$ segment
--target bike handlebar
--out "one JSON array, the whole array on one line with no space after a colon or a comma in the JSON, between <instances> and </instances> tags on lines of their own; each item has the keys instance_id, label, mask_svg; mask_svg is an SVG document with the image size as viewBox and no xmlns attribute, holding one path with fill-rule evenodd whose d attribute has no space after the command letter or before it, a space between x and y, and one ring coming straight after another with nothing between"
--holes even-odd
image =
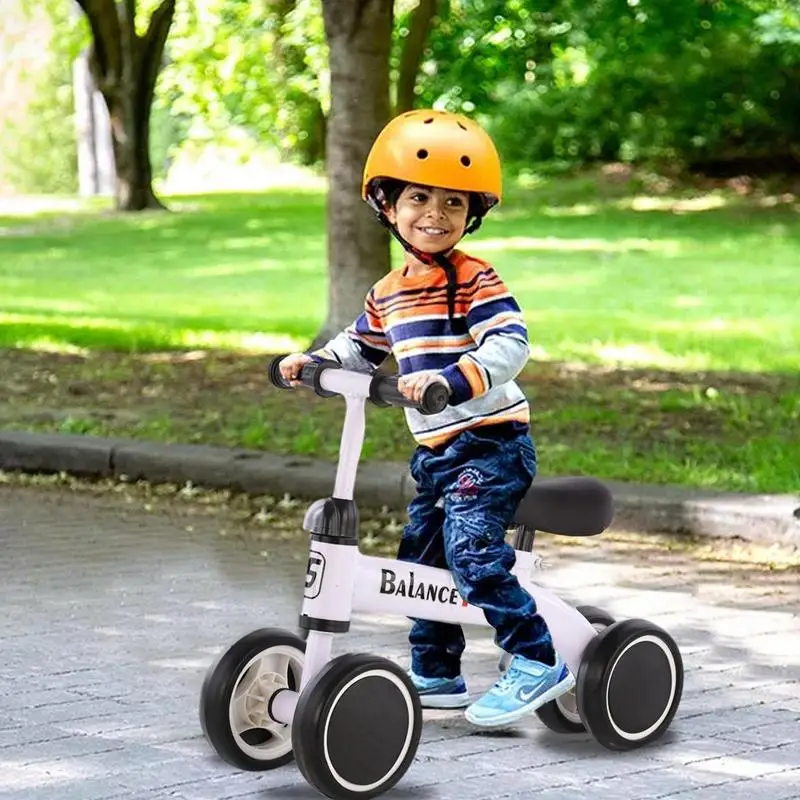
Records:
<instances>
[{"instance_id":1,"label":"bike handlebar","mask_svg":"<svg viewBox=\"0 0 800 800\"><path fill-rule=\"evenodd\" d=\"M398 390L398 377L386 375L377 372L371 375L359 372L344 370L338 362L329 360L319 362L309 362L303 366L298 379L302 384L314 390L319 396L328 397L343 393L335 388L325 389L321 384L323 374L330 370L336 370L342 380L332 380L325 383L339 383L350 382L349 387L379 406L395 406L412 408L427 416L441 412L448 405L449 395L446 387L440 383L432 383L427 386L419 403L409 400ZM294 388L282 379L278 366L286 355L276 356L270 363L269 374L271 383L282 390Z\"/></svg>"}]
</instances>

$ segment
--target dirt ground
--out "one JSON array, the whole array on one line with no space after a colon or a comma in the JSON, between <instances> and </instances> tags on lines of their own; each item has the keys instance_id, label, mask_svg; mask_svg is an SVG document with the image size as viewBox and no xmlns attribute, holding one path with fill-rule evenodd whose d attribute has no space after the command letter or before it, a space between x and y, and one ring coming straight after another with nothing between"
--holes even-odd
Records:
<instances>
[{"instance_id":1,"label":"dirt ground","mask_svg":"<svg viewBox=\"0 0 800 800\"><path fill-rule=\"evenodd\" d=\"M224 409L237 401L255 405L271 389L266 372L270 356L212 352L194 352L136 355L107 352L79 355L16 349L0 349L0 368L3 378L0 388L0 422L55 422L82 411L101 418L135 419L159 410L176 417ZM800 380L782 376L730 373L672 373L664 371L630 369L624 370L557 363L531 363L520 376L521 386L534 392L539 409L575 402L577 397L594 398L637 395L642 400L671 389L707 391L709 387L729 395L756 393L776 394L800 388ZM692 410L698 424L704 424L700 408ZM298 392L292 402L315 399Z\"/></svg>"}]
</instances>

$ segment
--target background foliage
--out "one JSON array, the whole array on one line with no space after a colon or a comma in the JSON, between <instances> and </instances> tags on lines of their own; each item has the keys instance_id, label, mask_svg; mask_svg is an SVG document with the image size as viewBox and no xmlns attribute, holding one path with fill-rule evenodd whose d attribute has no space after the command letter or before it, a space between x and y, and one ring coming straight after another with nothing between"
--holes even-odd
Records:
<instances>
[{"instance_id":1,"label":"background foliage","mask_svg":"<svg viewBox=\"0 0 800 800\"><path fill-rule=\"evenodd\" d=\"M797 169L800 154L800 4L795 0L597 0L589 4L572 0L439 0L417 81L417 104L459 110L479 118L494 133L506 163L515 171L567 169L596 161L621 161L677 169L698 168L717 174ZM210 146L235 150L243 160L262 149L306 165L320 165L324 158L325 117L329 100L327 57L320 0L180 0L168 44L168 62L157 87L151 146L156 176L163 177L177 157L189 157ZM14 148L4 159L14 165L12 181L23 190L64 191L74 188L74 150L70 62L88 40L84 23L71 0L45 0L42 6L59 35L51 40L47 67L36 72L36 96L24 120L14 126ZM392 67L395 80L416 0L397 0ZM142 0L139 15L146 19L149 2Z\"/></svg>"},{"instance_id":2,"label":"background foliage","mask_svg":"<svg viewBox=\"0 0 800 800\"><path fill-rule=\"evenodd\" d=\"M9 81L2 94L6 113L0 110L0 174L16 191L40 193L74 192L77 188L77 159L72 82L72 63L88 41L88 28L74 5L63 0L43 0L32 7L10 2L2 10L3 24L0 28L0 62ZM16 114L10 112L14 95L21 100Z\"/></svg>"}]
</instances>

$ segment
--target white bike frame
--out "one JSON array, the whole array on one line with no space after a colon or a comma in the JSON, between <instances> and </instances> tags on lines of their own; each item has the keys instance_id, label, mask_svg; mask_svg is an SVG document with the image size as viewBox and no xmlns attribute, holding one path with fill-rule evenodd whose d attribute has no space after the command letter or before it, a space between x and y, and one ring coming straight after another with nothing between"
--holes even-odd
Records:
<instances>
[{"instance_id":1,"label":"white bike frame","mask_svg":"<svg viewBox=\"0 0 800 800\"><path fill-rule=\"evenodd\" d=\"M467 625L489 627L481 609L468 604L462 599L448 570L385 558L362 555L357 546L311 539L302 612L302 616L343 624L349 623L353 612L373 613ZM326 369L319 377L320 388L342 395L347 403L333 497L342 500L352 500L365 429L365 403L370 393L371 376L341 369ZM580 613L549 590L534 583L535 554L516 549L516 562L512 571L534 600L551 633L555 647L573 673L577 674L583 652L597 632ZM334 633L311 629L308 634L300 691L330 660ZM269 713L279 722L290 724L300 692L284 690L273 697ZM314 505L306 515L305 528L311 530Z\"/></svg>"}]
</instances>

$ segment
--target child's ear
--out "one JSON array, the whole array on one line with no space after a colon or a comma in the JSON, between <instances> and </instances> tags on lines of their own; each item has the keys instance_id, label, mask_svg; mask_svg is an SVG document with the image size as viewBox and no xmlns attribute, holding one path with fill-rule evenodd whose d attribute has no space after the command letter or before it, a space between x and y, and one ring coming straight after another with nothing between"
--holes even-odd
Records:
<instances>
[{"instance_id":1,"label":"child's ear","mask_svg":"<svg viewBox=\"0 0 800 800\"><path fill-rule=\"evenodd\" d=\"M389 221L392 225L396 224L397 215L394 207L388 204L384 204L384 212Z\"/></svg>"}]
</instances>

